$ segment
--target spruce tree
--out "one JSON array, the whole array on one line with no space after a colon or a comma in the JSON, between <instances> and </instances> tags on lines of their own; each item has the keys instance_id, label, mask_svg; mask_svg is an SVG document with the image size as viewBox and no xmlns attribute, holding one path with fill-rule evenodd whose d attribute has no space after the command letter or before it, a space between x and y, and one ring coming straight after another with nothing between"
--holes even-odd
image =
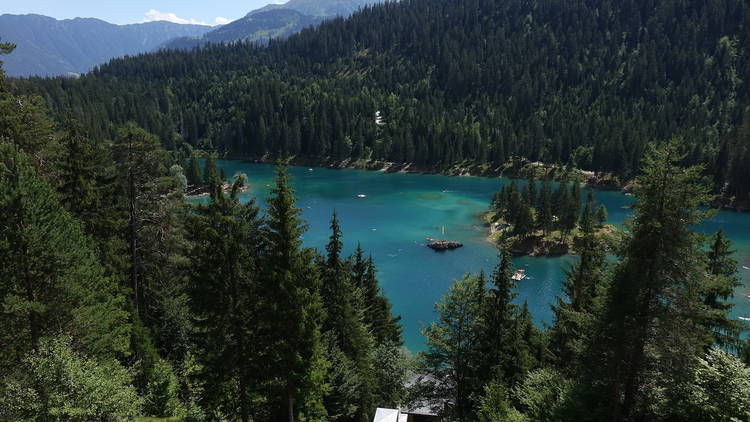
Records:
<instances>
[{"instance_id":1,"label":"spruce tree","mask_svg":"<svg viewBox=\"0 0 750 422\"><path fill-rule=\"evenodd\" d=\"M479 332L477 343L480 351L480 360L478 366L479 373L485 383L495 380L499 380L507 385L511 385L520 380L528 368L528 360L524 354L525 347L518 324L518 307L513 302L518 295L514 292L516 284L512 277L514 275L510 252L504 248L499 255L500 261L494 270L490 281L492 285L486 297L482 299L481 318L477 324Z\"/></svg>"},{"instance_id":2,"label":"spruce tree","mask_svg":"<svg viewBox=\"0 0 750 422\"><path fill-rule=\"evenodd\" d=\"M124 197L127 216L127 234L129 266L129 280L132 291L132 302L137 315L142 316L145 309L141 306L144 299L143 282L143 248L140 241L148 242L154 239L144 239L143 226L144 215L149 214L149 209L155 206L160 196L157 187L157 179L165 172L163 166L164 152L160 147L158 138L133 125L129 125L120 129L113 148L113 156L117 163L117 169Z\"/></svg>"},{"instance_id":3,"label":"spruce tree","mask_svg":"<svg viewBox=\"0 0 750 422\"><path fill-rule=\"evenodd\" d=\"M706 254L709 279L704 288L703 301L710 311L707 323L708 328L713 332L714 342L721 347L737 346L738 338L742 326L734 319L730 318L729 313L733 305L727 300L733 297L734 289L740 285L739 278L737 274L737 261L732 258L733 253L731 241L726 236L722 228L713 235L709 243L710 247Z\"/></svg>"},{"instance_id":4,"label":"spruce tree","mask_svg":"<svg viewBox=\"0 0 750 422\"><path fill-rule=\"evenodd\" d=\"M60 157L58 163L57 190L62 204L71 215L79 220L85 233L94 241L99 259L108 274L120 280L127 270L126 247L123 236L126 221L125 214L111 156L104 147L97 146L95 141L86 135L78 122L69 119L65 124L65 131L60 143Z\"/></svg>"},{"instance_id":5,"label":"spruce tree","mask_svg":"<svg viewBox=\"0 0 750 422\"><path fill-rule=\"evenodd\" d=\"M536 226L544 232L542 233L546 236L551 229L553 222L552 199L552 188L551 181L548 179L543 182L538 204L536 210Z\"/></svg>"},{"instance_id":6,"label":"spruce tree","mask_svg":"<svg viewBox=\"0 0 750 422\"><path fill-rule=\"evenodd\" d=\"M371 254L367 259L359 243L353 256L348 259L351 263L352 277L355 285L362 294L364 309L364 320L372 333L376 344L390 343L400 347L403 343L402 336L402 328L399 322L401 318L392 314L390 301L384 295L377 279L375 265Z\"/></svg>"},{"instance_id":7,"label":"spruce tree","mask_svg":"<svg viewBox=\"0 0 750 422\"><path fill-rule=\"evenodd\" d=\"M209 186L212 191L214 189L210 186L216 185L221 186L223 182L221 181L216 167L216 163L214 155L209 153L206 158L204 163L203 182Z\"/></svg>"},{"instance_id":8,"label":"spruce tree","mask_svg":"<svg viewBox=\"0 0 750 422\"><path fill-rule=\"evenodd\" d=\"M580 365L584 363L582 357L587 346L602 304L603 296L606 291L605 262L604 250L591 222L590 209L593 199L590 194L584 209L581 225L582 235L578 249L579 259L565 270L565 280L563 284L563 296L557 296L557 303L552 307L555 317L553 326L550 331L551 348L556 357L559 366L572 372L580 369Z\"/></svg>"},{"instance_id":9,"label":"spruce tree","mask_svg":"<svg viewBox=\"0 0 750 422\"><path fill-rule=\"evenodd\" d=\"M369 353L375 343L364 321L364 303L361 292L354 284L349 270L341 255L343 247L342 234L336 212L334 211L330 226L331 234L326 248L327 254L321 276L323 284L321 294L326 312L323 327L323 333L329 339L328 350L330 356L337 356L336 348L340 350L347 359L339 358L341 365L350 365L350 371L356 378L356 382L348 381L347 390L353 394L354 402L349 402L347 407L351 408L350 415L354 420L365 421L371 418L371 410L367 408L372 396L372 364ZM344 400L339 398L336 402L339 408ZM341 381L333 378L333 384ZM326 406L332 412L334 406ZM345 413L341 410L334 413Z\"/></svg>"},{"instance_id":10,"label":"spruce tree","mask_svg":"<svg viewBox=\"0 0 750 422\"><path fill-rule=\"evenodd\" d=\"M252 396L267 379L265 369L261 367L259 358L264 351L263 347L269 343L269 334L258 298L262 295L260 280L263 245L262 223L257 205L252 201L241 205L237 197L243 180L237 179L229 196L225 195L220 187L215 187L208 205L199 205L191 216L189 233L194 245L190 254L191 266L191 309L196 318L196 341L203 370L202 376L206 383L207 393L204 399L210 408L221 409L223 413L244 421L250 421Z\"/></svg>"},{"instance_id":11,"label":"spruce tree","mask_svg":"<svg viewBox=\"0 0 750 422\"><path fill-rule=\"evenodd\" d=\"M279 380L280 384L275 396L270 399L275 420L286 420L293 422L299 419L300 413L318 410L322 397L322 351L320 341L320 329L323 313L320 297L320 282L313 262L314 254L311 249L303 248L301 237L306 228L299 217L301 212L296 206L294 193L285 167L279 163L276 170L275 185L268 200L267 221L268 230L267 261L263 263L265 281L264 288L268 308L264 312L270 317L269 328L277 340L267 348L270 359L268 366L272 377Z\"/></svg>"},{"instance_id":12,"label":"spruce tree","mask_svg":"<svg viewBox=\"0 0 750 422\"><path fill-rule=\"evenodd\" d=\"M197 156L194 151L191 155L188 166L187 177L188 183L192 186L200 186L203 182L203 178L200 169Z\"/></svg>"},{"instance_id":13,"label":"spruce tree","mask_svg":"<svg viewBox=\"0 0 750 422\"><path fill-rule=\"evenodd\" d=\"M606 391L607 411L611 420L622 420L641 417L646 414L651 396L643 395L646 370L677 381L691 376L691 364L703 353L706 340L711 333L700 323L706 316L700 293L706 282L700 236L690 229L706 218L706 212L697 207L708 202L707 188L701 184L701 167L681 168L677 164L682 158L675 142L659 147L652 147L645 160L635 195L634 216L630 223L631 235L624 247L621 261L615 269L597 336L592 341L593 350L591 367L595 379Z\"/></svg>"},{"instance_id":14,"label":"spruce tree","mask_svg":"<svg viewBox=\"0 0 750 422\"><path fill-rule=\"evenodd\" d=\"M427 400L447 400L451 404L443 410L451 420L464 421L473 421L483 384L480 379L477 365L480 353L478 345L479 335L478 324L481 317L484 294L485 294L484 281L481 277L467 275L461 280L456 280L446 295L436 305L438 316L437 320L423 330L428 348L417 357L421 375L417 378L415 387L420 397Z\"/></svg>"},{"instance_id":15,"label":"spruce tree","mask_svg":"<svg viewBox=\"0 0 750 422\"><path fill-rule=\"evenodd\" d=\"M129 348L129 327L124 298L114 279L107 277L98 262L90 242L83 234L79 225L60 204L52 187L39 176L38 171L27 155L11 144L0 143L0 219L3 223L0 227L0 291L5 311L0 314L0 323L4 328L0 334L4 346L0 352L0 370L7 370L14 366L24 354L38 347L42 338L65 334L75 338L77 349L95 357L109 358L126 354Z\"/></svg>"}]
</instances>

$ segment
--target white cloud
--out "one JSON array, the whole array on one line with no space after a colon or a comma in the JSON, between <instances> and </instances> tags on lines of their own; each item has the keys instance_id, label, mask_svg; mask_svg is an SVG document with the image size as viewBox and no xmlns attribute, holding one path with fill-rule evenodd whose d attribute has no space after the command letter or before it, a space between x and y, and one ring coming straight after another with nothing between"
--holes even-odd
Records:
<instances>
[{"instance_id":1,"label":"white cloud","mask_svg":"<svg viewBox=\"0 0 750 422\"><path fill-rule=\"evenodd\" d=\"M218 25L224 25L229 23L233 20L223 17L220 16L215 18L215 23Z\"/></svg>"},{"instance_id":2,"label":"white cloud","mask_svg":"<svg viewBox=\"0 0 750 422\"><path fill-rule=\"evenodd\" d=\"M144 13L146 17L140 22L142 23L158 21L166 21L179 24L189 24L204 25L208 25L207 23L193 19L186 19L178 17L175 13L167 12L163 12L153 9L151 9Z\"/></svg>"}]
</instances>

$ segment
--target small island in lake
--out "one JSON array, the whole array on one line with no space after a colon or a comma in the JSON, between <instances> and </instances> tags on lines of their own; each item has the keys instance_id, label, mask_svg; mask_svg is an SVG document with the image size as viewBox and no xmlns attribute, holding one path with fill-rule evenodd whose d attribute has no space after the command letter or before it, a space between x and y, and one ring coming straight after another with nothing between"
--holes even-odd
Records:
<instances>
[{"instance_id":1,"label":"small island in lake","mask_svg":"<svg viewBox=\"0 0 750 422\"><path fill-rule=\"evenodd\" d=\"M519 255L544 256L557 256L573 253L586 231L605 238L605 246L615 241L618 230L613 226L604 224L607 219L607 212L605 206L596 204L590 191L585 201L581 201L581 193L580 184L575 183L571 186L563 181L554 190L550 179L544 180L539 187L537 181L532 178L524 182L520 190L518 181L513 180L494 195L490 209L483 215L483 219L490 232L488 239L493 244L507 248L513 253Z\"/></svg>"}]
</instances>

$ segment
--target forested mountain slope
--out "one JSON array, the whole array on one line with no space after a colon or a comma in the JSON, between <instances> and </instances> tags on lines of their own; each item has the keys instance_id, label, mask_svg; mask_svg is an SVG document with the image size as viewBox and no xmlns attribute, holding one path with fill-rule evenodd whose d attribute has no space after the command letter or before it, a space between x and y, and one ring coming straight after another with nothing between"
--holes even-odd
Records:
<instances>
[{"instance_id":1,"label":"forested mountain slope","mask_svg":"<svg viewBox=\"0 0 750 422\"><path fill-rule=\"evenodd\" d=\"M5 58L5 71L11 76L29 76L34 75L51 76L86 73L94 66L104 63L113 58L147 52L152 50L166 41L177 37L190 36L198 36L212 29L204 25L184 25L167 22L155 22L127 25L116 25L98 19L82 18L59 20L50 17L32 14L24 15L0 14L0 37L3 41L15 43L19 47Z\"/></svg>"},{"instance_id":2,"label":"forested mountain slope","mask_svg":"<svg viewBox=\"0 0 750 422\"><path fill-rule=\"evenodd\" d=\"M336 19L264 48L247 45L217 46L194 52L163 52L113 62L78 81L60 80L17 81L18 89L41 93L57 111L72 109L100 137L111 137L113 125L133 120L159 135L170 148L182 141L236 157L259 157L269 153L334 159L369 158L436 166L466 161L499 165L512 156L615 173L627 179L635 173L647 142L681 136L687 163L706 163L720 190L728 179L730 195L747 197L746 175L747 135L734 130L742 121L748 105L750 6L739 0L641 2L632 0L616 2L574 1L408 0L365 8L348 19ZM375 112L382 112L382 124L376 123Z\"/></svg>"}]
</instances>

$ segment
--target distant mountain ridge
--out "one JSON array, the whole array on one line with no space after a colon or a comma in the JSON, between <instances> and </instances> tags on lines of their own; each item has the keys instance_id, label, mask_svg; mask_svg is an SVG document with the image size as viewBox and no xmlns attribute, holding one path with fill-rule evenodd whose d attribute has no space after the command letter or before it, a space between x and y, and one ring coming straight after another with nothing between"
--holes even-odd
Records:
<instances>
[{"instance_id":1,"label":"distant mountain ridge","mask_svg":"<svg viewBox=\"0 0 750 422\"><path fill-rule=\"evenodd\" d=\"M235 42L239 41L264 43L273 38L285 38L305 28L319 24L324 18L316 16L310 16L291 9L271 9L260 12L252 12L240 19L234 21L199 37L183 37L174 39L165 43L160 47L170 49L187 49L209 43Z\"/></svg>"},{"instance_id":2,"label":"distant mountain ridge","mask_svg":"<svg viewBox=\"0 0 750 422\"><path fill-rule=\"evenodd\" d=\"M284 9L291 9L310 16L328 17L339 16L347 17L361 8L368 5L380 2L376 0L290 0L286 3L280 4L270 4L254 11L249 14L264 12L269 10Z\"/></svg>"},{"instance_id":3,"label":"distant mountain ridge","mask_svg":"<svg viewBox=\"0 0 750 422\"><path fill-rule=\"evenodd\" d=\"M283 4L270 4L250 12L244 17L198 37L182 37L165 43L162 47L169 49L177 48L186 49L210 43L220 43L241 41L264 43L273 38L285 38L300 31L306 27L315 26L327 18L339 16L347 17L364 6L380 2L382 0L291 0Z\"/></svg>"},{"instance_id":4,"label":"distant mountain ridge","mask_svg":"<svg viewBox=\"0 0 750 422\"><path fill-rule=\"evenodd\" d=\"M80 18L61 20L34 14L20 15L2 14L0 18L0 40L18 45L16 50L3 59L5 72L11 76L55 76L85 73L97 65L103 64L113 58L142 53L154 50L168 40L180 37L197 37L213 29L211 26L177 24L163 21L124 25L117 25L93 18Z\"/></svg>"}]
</instances>

